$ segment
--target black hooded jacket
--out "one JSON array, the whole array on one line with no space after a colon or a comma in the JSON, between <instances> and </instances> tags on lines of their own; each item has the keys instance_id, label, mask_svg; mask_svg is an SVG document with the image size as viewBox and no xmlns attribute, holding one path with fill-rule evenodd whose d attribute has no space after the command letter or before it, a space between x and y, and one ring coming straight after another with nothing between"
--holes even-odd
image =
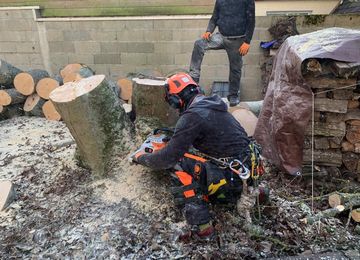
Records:
<instances>
[{"instance_id":1,"label":"black hooded jacket","mask_svg":"<svg viewBox=\"0 0 360 260\"><path fill-rule=\"evenodd\" d=\"M191 146L208 155L219 158L226 157L238 156L248 149L249 139L244 129L239 123L227 110L227 105L223 102L219 96L215 95L208 97L201 95L197 95L185 112L181 116L176 125L174 134L166 147L154 153L142 155L138 159L139 163L154 169L167 169L173 167L183 156L187 152Z\"/></svg>"},{"instance_id":2,"label":"black hooded jacket","mask_svg":"<svg viewBox=\"0 0 360 260\"><path fill-rule=\"evenodd\" d=\"M222 35L227 36L240 36L245 35L245 42L249 44L252 38L255 26L255 7L254 0L216 0L216 1L213 13L208 25L207 31L213 33L217 25L219 30Z\"/></svg>"}]
</instances>

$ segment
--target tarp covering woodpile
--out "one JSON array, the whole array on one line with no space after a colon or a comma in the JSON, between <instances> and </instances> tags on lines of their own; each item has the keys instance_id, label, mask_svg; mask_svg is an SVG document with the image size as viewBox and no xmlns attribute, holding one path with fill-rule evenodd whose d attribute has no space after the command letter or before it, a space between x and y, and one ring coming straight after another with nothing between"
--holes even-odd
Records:
<instances>
[{"instance_id":1,"label":"tarp covering woodpile","mask_svg":"<svg viewBox=\"0 0 360 260\"><path fill-rule=\"evenodd\" d=\"M263 155L288 173L294 175L301 173L305 129L310 122L312 111L312 92L310 87L306 84L301 71L303 62L309 58L326 59L331 59L346 62L360 62L360 31L341 28L330 28L306 34L289 37L282 45L275 58L272 72L264 101L264 103L254 135L255 139L263 146Z\"/></svg>"}]
</instances>

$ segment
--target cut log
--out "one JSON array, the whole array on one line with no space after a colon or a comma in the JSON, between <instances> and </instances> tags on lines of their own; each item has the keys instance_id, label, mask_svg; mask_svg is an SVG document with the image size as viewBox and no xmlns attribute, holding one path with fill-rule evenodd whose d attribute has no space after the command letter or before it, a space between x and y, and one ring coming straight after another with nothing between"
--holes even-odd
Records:
<instances>
[{"instance_id":1,"label":"cut log","mask_svg":"<svg viewBox=\"0 0 360 260\"><path fill-rule=\"evenodd\" d=\"M347 112L348 102L348 100L337 100L326 98L316 98L314 102L315 102L315 111L331 112L338 113L343 113L343 114Z\"/></svg>"},{"instance_id":2,"label":"cut log","mask_svg":"<svg viewBox=\"0 0 360 260\"><path fill-rule=\"evenodd\" d=\"M360 109L350 109L352 110L347 110L349 111L345 114L344 121L353 120L360 120Z\"/></svg>"},{"instance_id":3,"label":"cut log","mask_svg":"<svg viewBox=\"0 0 360 260\"><path fill-rule=\"evenodd\" d=\"M121 158L128 153L134 139L132 135L132 125L121 105L120 101L111 90L108 85L104 75L96 75L91 77L83 79L77 82L69 82L51 92L50 98L59 112L70 131L76 142L78 150L78 158L81 164L91 169L94 175L99 177L106 175L112 167L112 162L117 158Z\"/></svg>"},{"instance_id":4,"label":"cut log","mask_svg":"<svg viewBox=\"0 0 360 260\"><path fill-rule=\"evenodd\" d=\"M18 74L22 72L23 71L13 66L5 61L0 59L0 85L7 86L12 85L15 77Z\"/></svg>"},{"instance_id":5,"label":"cut log","mask_svg":"<svg viewBox=\"0 0 360 260\"><path fill-rule=\"evenodd\" d=\"M337 89L341 87L349 86L353 86L353 88L355 88L356 80L355 78L347 79L337 78L333 78L326 76L315 78L311 76L307 76L309 77L304 77L305 79L306 84L315 89Z\"/></svg>"},{"instance_id":6,"label":"cut log","mask_svg":"<svg viewBox=\"0 0 360 260\"><path fill-rule=\"evenodd\" d=\"M37 93L35 93L29 96L28 96L24 104L24 107L23 107L25 115L30 116L44 117L43 109L42 108L45 102L45 100L40 97Z\"/></svg>"},{"instance_id":7,"label":"cut log","mask_svg":"<svg viewBox=\"0 0 360 260\"><path fill-rule=\"evenodd\" d=\"M352 210L351 215L352 219L356 222L359 223L360 221L360 208L359 208Z\"/></svg>"},{"instance_id":8,"label":"cut log","mask_svg":"<svg viewBox=\"0 0 360 260\"><path fill-rule=\"evenodd\" d=\"M330 149L332 150L314 150L314 162L319 165L328 166L341 166L342 162L343 156L340 150L336 150ZM310 164L311 162L311 150L306 148L303 152L303 158L304 164Z\"/></svg>"},{"instance_id":9,"label":"cut log","mask_svg":"<svg viewBox=\"0 0 360 260\"><path fill-rule=\"evenodd\" d=\"M55 107L53 103L49 100L45 102L42 107L42 111L45 116L48 120L60 121L61 120L61 116Z\"/></svg>"},{"instance_id":10,"label":"cut log","mask_svg":"<svg viewBox=\"0 0 360 260\"><path fill-rule=\"evenodd\" d=\"M17 74L14 80L14 85L18 92L22 94L27 96L30 95L35 92L35 88L37 84L40 80L44 78L49 77L49 75L46 71L37 69L33 70L31 70L27 72L24 72Z\"/></svg>"},{"instance_id":11,"label":"cut log","mask_svg":"<svg viewBox=\"0 0 360 260\"><path fill-rule=\"evenodd\" d=\"M332 149L336 149L341 148L341 144L343 139L343 137L339 136L341 137L333 137L329 139L330 147Z\"/></svg>"},{"instance_id":12,"label":"cut log","mask_svg":"<svg viewBox=\"0 0 360 260\"><path fill-rule=\"evenodd\" d=\"M322 136L337 137L344 137L346 133L346 125L344 122L334 123L329 123L315 122L314 125L314 135ZM305 130L305 134L311 136L312 132L312 126L310 123Z\"/></svg>"},{"instance_id":13,"label":"cut log","mask_svg":"<svg viewBox=\"0 0 360 260\"><path fill-rule=\"evenodd\" d=\"M0 105L7 106L11 104L15 104L22 103L25 101L26 97L13 88L10 89L0 90Z\"/></svg>"},{"instance_id":14,"label":"cut log","mask_svg":"<svg viewBox=\"0 0 360 260\"><path fill-rule=\"evenodd\" d=\"M327 98L338 100L351 100L353 98L354 94L353 90L351 89L336 89L338 90L333 90L326 93L327 94Z\"/></svg>"},{"instance_id":15,"label":"cut log","mask_svg":"<svg viewBox=\"0 0 360 260\"><path fill-rule=\"evenodd\" d=\"M360 104L360 102L357 100L349 100L348 103L348 109L354 109L359 108Z\"/></svg>"},{"instance_id":16,"label":"cut log","mask_svg":"<svg viewBox=\"0 0 360 260\"><path fill-rule=\"evenodd\" d=\"M0 118L1 120L10 119L16 117L25 115L24 114L24 110L23 112L22 104L15 104L13 105L5 106L2 108L2 112L0 114Z\"/></svg>"},{"instance_id":17,"label":"cut log","mask_svg":"<svg viewBox=\"0 0 360 260\"><path fill-rule=\"evenodd\" d=\"M333 208L327 209L316 214L312 216L309 216L303 219L301 219L302 222L306 224L312 224L324 218L327 218L334 217L345 210L345 208L343 205L339 205L339 206Z\"/></svg>"},{"instance_id":18,"label":"cut log","mask_svg":"<svg viewBox=\"0 0 360 260\"><path fill-rule=\"evenodd\" d=\"M126 101L128 101L128 103L131 103L132 92L133 84L132 80L127 78L122 78L117 81L117 84L120 88L121 89L120 94L120 98Z\"/></svg>"},{"instance_id":19,"label":"cut log","mask_svg":"<svg viewBox=\"0 0 360 260\"><path fill-rule=\"evenodd\" d=\"M354 206L357 206L357 204L360 204L360 193L343 193L335 192L337 193L330 194L328 200L329 205L333 208L337 206L342 205L349 203L350 203Z\"/></svg>"},{"instance_id":20,"label":"cut log","mask_svg":"<svg viewBox=\"0 0 360 260\"><path fill-rule=\"evenodd\" d=\"M333 74L337 77L345 78L356 77L357 73L359 73L360 68L360 64L359 62L355 63L344 62L336 61L332 61L330 64L330 68Z\"/></svg>"},{"instance_id":21,"label":"cut log","mask_svg":"<svg viewBox=\"0 0 360 260\"><path fill-rule=\"evenodd\" d=\"M347 141L343 141L341 145L343 153L344 152L354 152L355 148L355 145Z\"/></svg>"},{"instance_id":22,"label":"cut log","mask_svg":"<svg viewBox=\"0 0 360 260\"><path fill-rule=\"evenodd\" d=\"M314 118L315 122L332 123L338 123L344 121L345 114L334 113L326 112L319 112L315 111L314 116Z\"/></svg>"},{"instance_id":23,"label":"cut log","mask_svg":"<svg viewBox=\"0 0 360 260\"><path fill-rule=\"evenodd\" d=\"M48 100L50 92L54 90L55 88L59 87L59 83L57 80L50 78L43 78L37 83L36 88L36 93L42 98Z\"/></svg>"},{"instance_id":24,"label":"cut log","mask_svg":"<svg viewBox=\"0 0 360 260\"><path fill-rule=\"evenodd\" d=\"M346 168L347 169L351 172L356 172L358 167L359 157L360 156L356 154L351 152L346 152L342 154L342 159L343 163Z\"/></svg>"},{"instance_id":25,"label":"cut log","mask_svg":"<svg viewBox=\"0 0 360 260\"><path fill-rule=\"evenodd\" d=\"M248 135L249 136L253 136L256 126L258 119L253 112L245 108L239 108L232 113L232 114L237 121L241 124Z\"/></svg>"},{"instance_id":26,"label":"cut log","mask_svg":"<svg viewBox=\"0 0 360 260\"><path fill-rule=\"evenodd\" d=\"M175 124L178 118L178 114L175 109L171 108L164 100L164 86L166 81L162 80L158 80L144 79L134 78L133 92L132 101L136 114L136 118L141 117L147 117L154 118L158 119L160 124L166 125L170 126Z\"/></svg>"},{"instance_id":27,"label":"cut log","mask_svg":"<svg viewBox=\"0 0 360 260\"><path fill-rule=\"evenodd\" d=\"M94 75L95 74L93 70L87 66L83 64L68 64L63 70L62 69L60 73L63 78L63 83L72 82L78 81L84 78L86 78Z\"/></svg>"},{"instance_id":28,"label":"cut log","mask_svg":"<svg viewBox=\"0 0 360 260\"><path fill-rule=\"evenodd\" d=\"M346 134L346 138L349 142L354 144L360 142L360 126L354 125L348 125L347 128Z\"/></svg>"}]
</instances>

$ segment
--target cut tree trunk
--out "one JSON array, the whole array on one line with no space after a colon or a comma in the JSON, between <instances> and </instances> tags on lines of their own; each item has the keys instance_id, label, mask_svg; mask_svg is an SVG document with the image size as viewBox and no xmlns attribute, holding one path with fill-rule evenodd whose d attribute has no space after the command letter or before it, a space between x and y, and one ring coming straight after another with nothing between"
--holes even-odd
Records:
<instances>
[{"instance_id":1,"label":"cut tree trunk","mask_svg":"<svg viewBox=\"0 0 360 260\"><path fill-rule=\"evenodd\" d=\"M357 100L349 100L348 103L348 109L354 109L359 108L360 104L360 102Z\"/></svg>"},{"instance_id":2,"label":"cut tree trunk","mask_svg":"<svg viewBox=\"0 0 360 260\"><path fill-rule=\"evenodd\" d=\"M168 105L164 99L164 86L166 81L162 80L142 79L138 78L134 78L132 101L136 114L136 118L140 117L157 118L159 121L160 125L170 126L175 125L178 118L178 115L176 111Z\"/></svg>"},{"instance_id":3,"label":"cut tree trunk","mask_svg":"<svg viewBox=\"0 0 360 260\"><path fill-rule=\"evenodd\" d=\"M356 206L356 204L360 202L360 193L343 193L335 192L337 193L330 194L328 200L329 205L333 208L337 206L347 204L345 203L350 203L354 206Z\"/></svg>"},{"instance_id":4,"label":"cut tree trunk","mask_svg":"<svg viewBox=\"0 0 360 260\"><path fill-rule=\"evenodd\" d=\"M335 137L344 137L346 133L346 126L345 122L333 123L314 122L314 135L322 136ZM310 123L305 130L305 134L311 136L312 132L312 124Z\"/></svg>"},{"instance_id":5,"label":"cut tree trunk","mask_svg":"<svg viewBox=\"0 0 360 260\"><path fill-rule=\"evenodd\" d=\"M129 103L131 103L132 91L133 87L133 83L131 79L126 78L122 78L117 81L117 84L120 88L121 89L120 94L120 98Z\"/></svg>"},{"instance_id":6,"label":"cut tree trunk","mask_svg":"<svg viewBox=\"0 0 360 260\"><path fill-rule=\"evenodd\" d=\"M355 145L347 141L343 141L341 145L343 153L344 152L354 152L355 148Z\"/></svg>"},{"instance_id":7,"label":"cut tree trunk","mask_svg":"<svg viewBox=\"0 0 360 260\"><path fill-rule=\"evenodd\" d=\"M14 81L14 85L18 92L22 94L27 96L32 94L35 92L35 88L37 84L40 80L44 78L49 77L49 75L46 71L37 69L35 70L31 70L27 72L24 72L20 73L15 77Z\"/></svg>"},{"instance_id":8,"label":"cut tree trunk","mask_svg":"<svg viewBox=\"0 0 360 260\"><path fill-rule=\"evenodd\" d=\"M25 101L26 97L13 88L10 89L0 90L0 105L7 106L13 104L23 103Z\"/></svg>"},{"instance_id":9,"label":"cut tree trunk","mask_svg":"<svg viewBox=\"0 0 360 260\"><path fill-rule=\"evenodd\" d=\"M314 162L319 165L328 166L341 166L342 164L342 154L340 150L314 150ZM303 157L304 164L310 164L311 162L311 150L307 149L303 151Z\"/></svg>"},{"instance_id":10,"label":"cut tree trunk","mask_svg":"<svg viewBox=\"0 0 360 260\"><path fill-rule=\"evenodd\" d=\"M94 75L95 74L93 70L87 66L83 64L68 64L65 68L60 71L60 73L63 79L63 83L72 82L78 81L84 78L86 78Z\"/></svg>"},{"instance_id":11,"label":"cut tree trunk","mask_svg":"<svg viewBox=\"0 0 360 260\"><path fill-rule=\"evenodd\" d=\"M359 208L352 210L351 215L352 218L355 222L359 223L360 221L360 208Z\"/></svg>"},{"instance_id":12,"label":"cut tree trunk","mask_svg":"<svg viewBox=\"0 0 360 260\"><path fill-rule=\"evenodd\" d=\"M91 77L83 79L77 82L72 82L66 83L53 91L50 95L50 99L54 104L70 131L76 142L78 150L78 158L81 164L91 169L94 175L100 177L106 175L113 167L112 163L116 158L121 158L128 153L133 140L132 131L132 125L120 103L120 101L111 90L108 85L104 75L96 75Z\"/></svg>"},{"instance_id":13,"label":"cut tree trunk","mask_svg":"<svg viewBox=\"0 0 360 260\"><path fill-rule=\"evenodd\" d=\"M53 103L49 100L45 102L42 107L42 111L45 116L48 120L60 121L62 117L61 116L55 107Z\"/></svg>"},{"instance_id":14,"label":"cut tree trunk","mask_svg":"<svg viewBox=\"0 0 360 260\"><path fill-rule=\"evenodd\" d=\"M55 88L59 87L59 83L57 80L50 78L43 78L37 83L36 88L36 93L42 98L47 100L49 99L49 95Z\"/></svg>"},{"instance_id":15,"label":"cut tree trunk","mask_svg":"<svg viewBox=\"0 0 360 260\"><path fill-rule=\"evenodd\" d=\"M355 88L356 80L355 78L348 79L336 78L331 78L327 76L317 77L317 78L310 76L304 78L306 82L311 88L316 89L338 89L339 87L352 86Z\"/></svg>"},{"instance_id":16,"label":"cut tree trunk","mask_svg":"<svg viewBox=\"0 0 360 260\"><path fill-rule=\"evenodd\" d=\"M0 59L0 85L7 86L12 85L15 77L18 74L22 72L23 71L13 66L5 61Z\"/></svg>"},{"instance_id":17,"label":"cut tree trunk","mask_svg":"<svg viewBox=\"0 0 360 260\"><path fill-rule=\"evenodd\" d=\"M355 63L344 62L336 61L335 60L331 62L330 65L331 70L336 77L347 78L353 77L356 76L360 69L360 64L359 62Z\"/></svg>"},{"instance_id":18,"label":"cut tree trunk","mask_svg":"<svg viewBox=\"0 0 360 260\"><path fill-rule=\"evenodd\" d=\"M30 116L44 117L44 114L42 108L45 102L45 100L41 98L38 94L35 93L29 96L28 96L24 104L24 111L25 115Z\"/></svg>"}]
</instances>

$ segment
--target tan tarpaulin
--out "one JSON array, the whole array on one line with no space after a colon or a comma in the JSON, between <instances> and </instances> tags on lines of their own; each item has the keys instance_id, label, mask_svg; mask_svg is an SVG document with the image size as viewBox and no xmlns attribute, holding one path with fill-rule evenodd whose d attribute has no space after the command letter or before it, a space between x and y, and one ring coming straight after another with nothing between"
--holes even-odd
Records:
<instances>
[{"instance_id":1,"label":"tan tarpaulin","mask_svg":"<svg viewBox=\"0 0 360 260\"><path fill-rule=\"evenodd\" d=\"M289 37L282 45L277 54L274 60L273 69L264 102L255 131L254 136L258 143L260 143L263 149L263 155L275 164L290 174L295 175L301 173L301 169L303 154L304 131L311 118L312 104L312 93L310 87L305 84L301 72L301 65L303 61L309 58L326 58L348 62L360 62L360 31L341 28L330 28L306 34Z\"/></svg>"}]
</instances>

